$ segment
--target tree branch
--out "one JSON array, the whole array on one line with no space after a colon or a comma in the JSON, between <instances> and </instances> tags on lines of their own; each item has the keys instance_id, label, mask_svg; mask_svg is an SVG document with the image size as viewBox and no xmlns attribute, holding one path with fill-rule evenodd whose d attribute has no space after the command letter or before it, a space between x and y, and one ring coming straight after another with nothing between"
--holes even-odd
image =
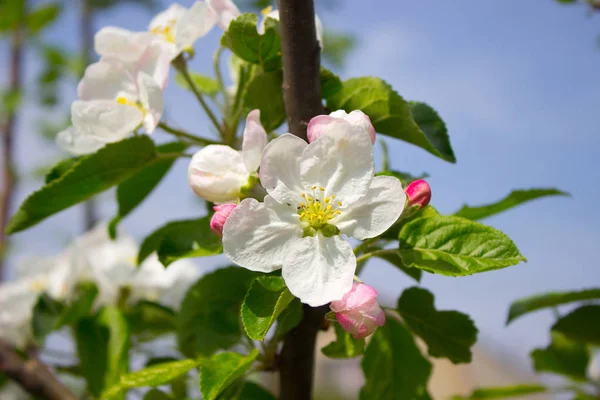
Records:
<instances>
[{"instance_id":1,"label":"tree branch","mask_svg":"<svg viewBox=\"0 0 600 400\"><path fill-rule=\"evenodd\" d=\"M286 111L288 117L289 131L300 138L307 139L307 125L311 118L324 112L321 98L320 75L320 50L316 37L314 4L313 0L278 0L282 46L283 72L284 77L283 92ZM300 324L286 335L278 361L280 372L280 400L308 400L312 399L316 336L323 323L325 314L329 310L327 305L315 308L303 305L304 316Z\"/></svg>"},{"instance_id":2,"label":"tree branch","mask_svg":"<svg viewBox=\"0 0 600 400\"><path fill-rule=\"evenodd\" d=\"M77 400L77 397L52 374L48 367L36 358L25 360L18 355L9 343L0 338L0 371L19 384L29 393L36 397L51 400Z\"/></svg>"}]
</instances>

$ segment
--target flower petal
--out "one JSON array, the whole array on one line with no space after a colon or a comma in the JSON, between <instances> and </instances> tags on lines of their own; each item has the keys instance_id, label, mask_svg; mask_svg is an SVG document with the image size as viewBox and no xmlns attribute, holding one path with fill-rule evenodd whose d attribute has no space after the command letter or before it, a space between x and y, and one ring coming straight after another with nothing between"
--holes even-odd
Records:
<instances>
[{"instance_id":1,"label":"flower petal","mask_svg":"<svg viewBox=\"0 0 600 400\"><path fill-rule=\"evenodd\" d=\"M116 100L117 96L122 96L129 100L133 101L137 100L137 89L135 80L131 70L131 66L116 58L107 56L103 58L99 61L90 65L86 68L84 76L78 86L78 96L83 100Z\"/></svg>"},{"instance_id":2,"label":"flower petal","mask_svg":"<svg viewBox=\"0 0 600 400\"><path fill-rule=\"evenodd\" d=\"M228 146L222 145L209 145L199 151L193 156L188 169L188 181L196 195L209 201L218 203L235 202L239 196L240 189L248 183L249 176L240 153Z\"/></svg>"},{"instance_id":3,"label":"flower petal","mask_svg":"<svg viewBox=\"0 0 600 400\"><path fill-rule=\"evenodd\" d=\"M328 133L308 145L301 158L300 165L300 173L303 187L316 186L325 188L324 196L334 195L345 205L356 202L367 193L374 173L373 152L373 146L367 134L355 135L350 123L340 120L333 120L328 129Z\"/></svg>"},{"instance_id":4,"label":"flower petal","mask_svg":"<svg viewBox=\"0 0 600 400\"><path fill-rule=\"evenodd\" d=\"M246 126L243 135L242 154L247 170L251 173L257 171L260 165L263 151L268 141L266 132L260 121L260 110L253 110L248 115L246 121Z\"/></svg>"},{"instance_id":5,"label":"flower petal","mask_svg":"<svg viewBox=\"0 0 600 400\"><path fill-rule=\"evenodd\" d=\"M342 233L355 238L362 239L374 237L384 232L398 219L404 208L406 200L406 196L402 188L401 182L397 178L389 176L378 176L373 178L371 185L367 193L358 204L351 204L340 213L342 214L329 221L340 229Z\"/></svg>"},{"instance_id":6,"label":"flower petal","mask_svg":"<svg viewBox=\"0 0 600 400\"><path fill-rule=\"evenodd\" d=\"M143 124L146 133L152 133L158 124L164 109L163 96L163 91L156 81L149 75L144 72L140 72L137 79L139 94L139 99L142 106L146 113L144 117Z\"/></svg>"},{"instance_id":7,"label":"flower petal","mask_svg":"<svg viewBox=\"0 0 600 400\"><path fill-rule=\"evenodd\" d=\"M192 46L197 39L207 34L213 27L217 21L217 16L204 1L196 1L184 15L180 19L176 26L175 35L175 42L178 52L180 52L187 48Z\"/></svg>"},{"instance_id":8,"label":"flower petal","mask_svg":"<svg viewBox=\"0 0 600 400\"><path fill-rule=\"evenodd\" d=\"M177 23L187 11L185 7L177 3L174 3L165 10L156 15L150 22L149 26L149 30L151 31L171 26Z\"/></svg>"},{"instance_id":9,"label":"flower petal","mask_svg":"<svg viewBox=\"0 0 600 400\"><path fill-rule=\"evenodd\" d=\"M98 141L94 137L82 134L73 127L68 127L68 128L58 133L56 139L57 145L64 150L76 155L82 155L92 153L104 146L105 143Z\"/></svg>"},{"instance_id":10,"label":"flower petal","mask_svg":"<svg viewBox=\"0 0 600 400\"><path fill-rule=\"evenodd\" d=\"M231 21L241 15L240 11L234 3L230 0L205 0L210 7L216 14L218 17L219 25L223 30L227 30L229 25Z\"/></svg>"},{"instance_id":11,"label":"flower petal","mask_svg":"<svg viewBox=\"0 0 600 400\"><path fill-rule=\"evenodd\" d=\"M174 47L167 44L161 41L155 41L155 42L147 46L144 52L137 61L135 67L136 71L142 71L153 77L160 87L164 89L167 83L171 61L176 54L174 54Z\"/></svg>"},{"instance_id":12,"label":"flower petal","mask_svg":"<svg viewBox=\"0 0 600 400\"><path fill-rule=\"evenodd\" d=\"M266 196L263 204L254 199L245 199L232 211L225 223L223 231L223 243L225 255L233 262L252 271L271 272L281 268L287 251L297 246L302 236L302 229L298 221L298 216L286 207L279 204L269 196Z\"/></svg>"},{"instance_id":13,"label":"flower petal","mask_svg":"<svg viewBox=\"0 0 600 400\"><path fill-rule=\"evenodd\" d=\"M109 26L100 29L96 34L94 38L94 47L96 52L101 56L111 56L116 57L124 61L134 61L139 58L147 46L153 39L152 35L148 32L134 32L121 28Z\"/></svg>"},{"instance_id":14,"label":"flower petal","mask_svg":"<svg viewBox=\"0 0 600 400\"><path fill-rule=\"evenodd\" d=\"M270 142L265 148L263 152L259 174L262 185L273 198L281 203L290 203L295 205L303 199L300 196L303 190L300 178L300 159L304 150L307 148L307 143L303 140L291 134L286 133Z\"/></svg>"},{"instance_id":15,"label":"flower petal","mask_svg":"<svg viewBox=\"0 0 600 400\"><path fill-rule=\"evenodd\" d=\"M74 101L71 108L72 120L74 128L82 134L94 137L97 140L105 143L119 141L139 126L142 122L144 116L141 110L136 106L121 104L111 100L95 100L93 101Z\"/></svg>"},{"instance_id":16,"label":"flower petal","mask_svg":"<svg viewBox=\"0 0 600 400\"><path fill-rule=\"evenodd\" d=\"M341 299L352 287L354 273L356 268L356 260L351 245L339 235L327 238L318 233L315 237L307 236L291 246L284 260L282 275L290 291L304 303L314 307L322 305L332 301Z\"/></svg>"}]
</instances>

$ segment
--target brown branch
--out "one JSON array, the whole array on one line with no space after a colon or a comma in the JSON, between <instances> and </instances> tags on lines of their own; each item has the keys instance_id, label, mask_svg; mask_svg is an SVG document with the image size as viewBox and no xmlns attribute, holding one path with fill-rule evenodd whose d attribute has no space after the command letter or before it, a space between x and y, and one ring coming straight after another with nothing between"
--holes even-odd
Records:
<instances>
[{"instance_id":1,"label":"brown branch","mask_svg":"<svg viewBox=\"0 0 600 400\"><path fill-rule=\"evenodd\" d=\"M321 97L320 76L320 50L316 37L314 4L313 0L278 0L282 46L283 72L284 77L283 90L285 106L288 117L289 131L293 134L306 140L307 125L311 118L324 112ZM278 361L280 372L280 400L308 400L312 399L316 336L323 323L328 306L314 308L304 305L304 316L300 324L285 336L283 345Z\"/></svg>"},{"instance_id":2,"label":"brown branch","mask_svg":"<svg viewBox=\"0 0 600 400\"><path fill-rule=\"evenodd\" d=\"M37 397L50 400L77 400L77 397L52 374L48 367L35 357L27 360L21 358L10 344L4 340L0 338L0 371L13 380L18 383L29 393Z\"/></svg>"}]
</instances>

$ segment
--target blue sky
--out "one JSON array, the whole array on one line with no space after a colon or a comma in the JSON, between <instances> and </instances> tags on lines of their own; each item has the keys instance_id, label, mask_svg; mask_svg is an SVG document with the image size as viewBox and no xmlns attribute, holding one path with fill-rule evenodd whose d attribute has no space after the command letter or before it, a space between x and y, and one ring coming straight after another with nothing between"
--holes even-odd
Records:
<instances>
[{"instance_id":1,"label":"blue sky","mask_svg":"<svg viewBox=\"0 0 600 400\"><path fill-rule=\"evenodd\" d=\"M600 32L600 16L589 18L584 7L564 7L550 0L510 0L496 1L458 0L450 2L432 0L410 1L379 0L370 5L363 1L346 0L332 10L316 6L326 26L356 34L361 40L340 74L343 78L371 75L385 79L406 99L425 101L437 109L446 122L458 162L450 165L415 147L389 138L393 168L416 173L428 171L433 192L432 204L445 214L457 210L463 203L480 204L500 199L514 188L557 187L571 193L573 198L551 198L532 203L484 221L507 233L530 261L515 267L469 277L453 278L426 274L421 284L435 293L438 309L456 309L469 313L477 323L483 343L495 344L528 366L527 353L532 347L547 345L551 314L543 311L504 327L506 313L511 300L543 291L577 289L599 285L600 275L596 253L600 238L600 213L598 209L600 170L600 126L598 122L600 98L600 49L595 41ZM186 184L186 160L181 160L155 192L122 226L140 239L170 219L195 217L205 209L194 197ZM60 214L15 237L14 256L55 252L79 230L81 210L75 209ZM41 161L57 155L52 145L42 144L33 134L40 113L30 101L19 123L18 156L22 171L31 169ZM167 93L168 120L196 133L210 135L210 126L191 96L171 83ZM377 288L390 304L412 282L388 264L371 262L363 279ZM99 18L96 28L108 24L144 30L151 14L126 5ZM217 29L196 44L195 71L211 74L211 58L220 34ZM71 49L77 48L74 10L70 10L60 25L49 31L49 37ZM103 217L109 218L115 211L112 193L101 196ZM19 193L20 200L40 185L30 180L23 184ZM38 64L29 56L28 76L33 77ZM65 97L75 98L75 88L64 87ZM197 260L202 269L214 266L214 261ZM2 56L0 70L5 77L6 61ZM0 51L6 55L6 43L0 44Z\"/></svg>"}]
</instances>

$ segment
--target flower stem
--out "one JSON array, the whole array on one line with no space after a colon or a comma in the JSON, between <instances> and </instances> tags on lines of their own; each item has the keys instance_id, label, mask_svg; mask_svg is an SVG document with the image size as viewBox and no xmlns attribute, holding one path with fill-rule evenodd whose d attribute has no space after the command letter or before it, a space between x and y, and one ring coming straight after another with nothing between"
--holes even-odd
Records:
<instances>
[{"instance_id":1,"label":"flower stem","mask_svg":"<svg viewBox=\"0 0 600 400\"><path fill-rule=\"evenodd\" d=\"M375 256L385 255L389 254L390 255L396 254L398 253L398 249L379 249L381 250L376 250L372 252L364 254L356 258L357 263L361 262Z\"/></svg>"},{"instance_id":2,"label":"flower stem","mask_svg":"<svg viewBox=\"0 0 600 400\"><path fill-rule=\"evenodd\" d=\"M177 137L187 139L197 144L204 146L212 144L219 144L219 142L213 141L208 139L193 135L181 130L172 127L161 121L157 126L165 131Z\"/></svg>"}]
</instances>

